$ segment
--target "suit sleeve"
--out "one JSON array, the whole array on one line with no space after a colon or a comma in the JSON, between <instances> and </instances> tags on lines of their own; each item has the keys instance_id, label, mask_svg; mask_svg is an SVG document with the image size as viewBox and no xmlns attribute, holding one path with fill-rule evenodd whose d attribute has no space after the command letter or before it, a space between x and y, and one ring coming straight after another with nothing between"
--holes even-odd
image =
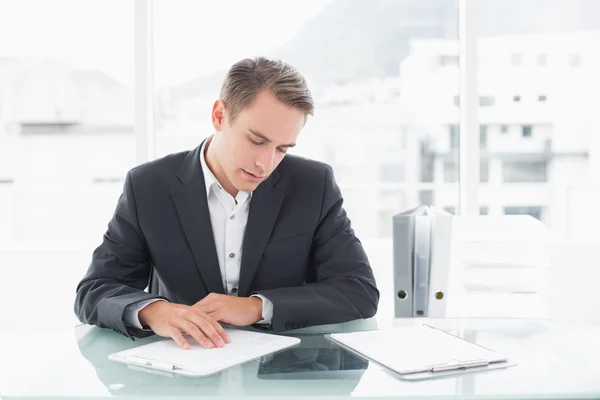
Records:
<instances>
[{"instance_id":1,"label":"suit sleeve","mask_svg":"<svg viewBox=\"0 0 600 400\"><path fill-rule=\"evenodd\" d=\"M109 223L101 244L93 251L92 259L86 274L77 286L74 307L75 313L81 322L111 329L131 338L151 335L152 331L142 330L128 324L125 317L125 311L128 306L153 298L160 298L144 291L148 284L151 269L149 251L138 221L131 172L126 175L123 191L118 201L114 214Z\"/></svg>"},{"instance_id":2,"label":"suit sleeve","mask_svg":"<svg viewBox=\"0 0 600 400\"><path fill-rule=\"evenodd\" d=\"M369 261L360 241L355 235L346 212L342 206L343 200L340 190L334 179L331 167L327 166L325 175L321 213L313 239L311 255L311 265L315 274L315 282L296 287L265 290L259 292L273 303L272 329L277 331L315 325L338 323L356 319L369 318L376 314L379 300L379 293Z\"/></svg>"}]
</instances>

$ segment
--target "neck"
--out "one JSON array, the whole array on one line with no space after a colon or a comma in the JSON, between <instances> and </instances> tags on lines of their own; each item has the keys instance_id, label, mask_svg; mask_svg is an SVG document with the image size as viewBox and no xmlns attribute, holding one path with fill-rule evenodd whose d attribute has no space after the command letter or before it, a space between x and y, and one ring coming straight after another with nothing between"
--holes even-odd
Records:
<instances>
[{"instance_id":1,"label":"neck","mask_svg":"<svg viewBox=\"0 0 600 400\"><path fill-rule=\"evenodd\" d=\"M226 175L216 155L216 147L211 144L213 137L213 135L207 139L206 143L205 158L207 165L211 172L212 172L219 183L234 199L237 195L238 191L229 180Z\"/></svg>"}]
</instances>

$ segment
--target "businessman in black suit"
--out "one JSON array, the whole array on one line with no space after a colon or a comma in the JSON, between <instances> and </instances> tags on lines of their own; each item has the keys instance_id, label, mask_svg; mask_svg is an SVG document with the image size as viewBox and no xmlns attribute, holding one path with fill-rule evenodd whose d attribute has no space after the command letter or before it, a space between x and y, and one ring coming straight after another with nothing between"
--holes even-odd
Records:
<instances>
[{"instance_id":1,"label":"businessman in black suit","mask_svg":"<svg viewBox=\"0 0 600 400\"><path fill-rule=\"evenodd\" d=\"M277 331L371 317L376 313L379 295L369 261L342 205L343 200L330 166L285 153L295 144L308 116L313 114L313 99L304 79L296 69L280 61L263 58L244 59L233 65L224 79L219 99L214 102L211 117L215 131L194 150L170 155L138 166L127 174L123 190L100 246L94 251L89 269L77 287L74 312L82 322L112 329L131 338L155 334L173 338L181 348L189 348L188 335L207 348L225 346L230 340L220 323L242 326L252 325Z\"/></svg>"}]
</instances>

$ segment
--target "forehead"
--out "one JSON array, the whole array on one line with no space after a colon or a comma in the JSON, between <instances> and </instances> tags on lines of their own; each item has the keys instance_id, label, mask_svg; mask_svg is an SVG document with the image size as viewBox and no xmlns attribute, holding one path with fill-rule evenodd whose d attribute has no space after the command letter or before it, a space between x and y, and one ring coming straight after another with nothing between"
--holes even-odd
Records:
<instances>
[{"instance_id":1,"label":"forehead","mask_svg":"<svg viewBox=\"0 0 600 400\"><path fill-rule=\"evenodd\" d=\"M239 128L246 130L251 129L259 132L266 136L274 142L288 143L295 141L305 122L305 115L301 110L285 105L268 92L261 92L252 103L240 111L234 123Z\"/></svg>"}]
</instances>

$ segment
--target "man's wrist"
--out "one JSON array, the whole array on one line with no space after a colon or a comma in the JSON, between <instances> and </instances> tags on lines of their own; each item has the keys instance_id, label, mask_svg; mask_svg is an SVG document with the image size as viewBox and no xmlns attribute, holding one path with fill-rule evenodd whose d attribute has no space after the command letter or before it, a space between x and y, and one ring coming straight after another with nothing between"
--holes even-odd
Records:
<instances>
[{"instance_id":1,"label":"man's wrist","mask_svg":"<svg viewBox=\"0 0 600 400\"><path fill-rule=\"evenodd\" d=\"M263 301L260 297L254 296L252 296L248 298L252 307L253 311L253 315L255 315L256 322L257 321L261 321L263 318L262 313L263 305Z\"/></svg>"}]
</instances>

